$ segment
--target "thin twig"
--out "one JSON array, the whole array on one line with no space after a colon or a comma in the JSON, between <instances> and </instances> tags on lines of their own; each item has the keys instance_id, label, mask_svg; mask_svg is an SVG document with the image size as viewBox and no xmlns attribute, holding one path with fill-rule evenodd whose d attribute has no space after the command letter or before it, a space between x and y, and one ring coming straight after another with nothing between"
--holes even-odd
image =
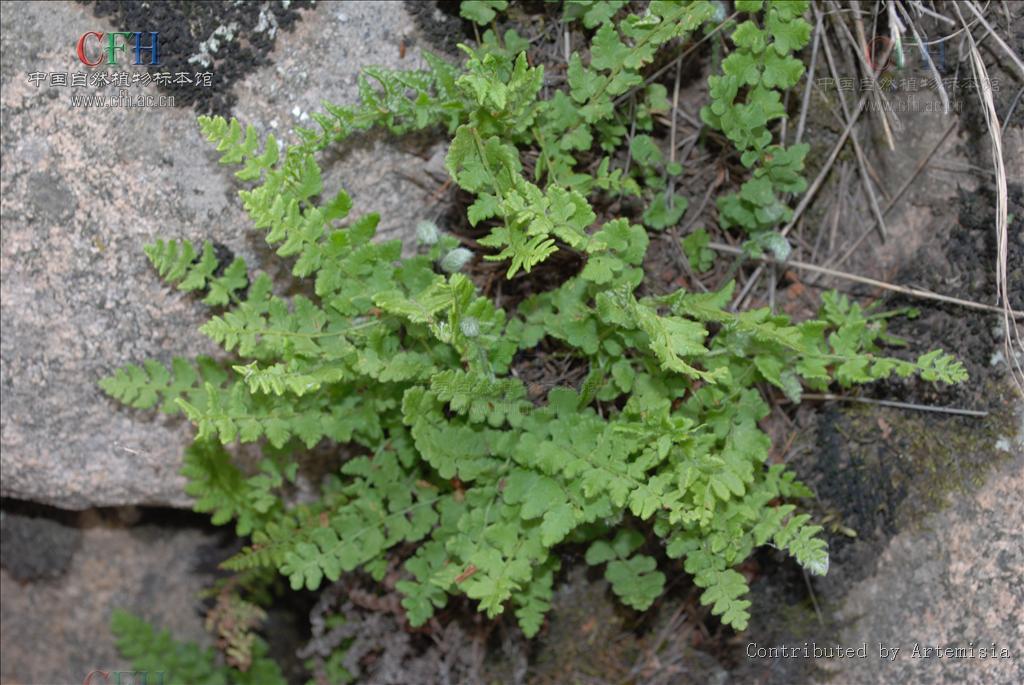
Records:
<instances>
[{"instance_id":1,"label":"thin twig","mask_svg":"<svg viewBox=\"0 0 1024 685\"><path fill-rule=\"evenodd\" d=\"M1015 346L1019 348L1020 356L1024 358L1024 338L1013 320L1019 316L1024 317L1024 313L1018 315L1010 302L1008 290L1008 203L1007 182L1002 145L1002 131L995 105L988 73L972 33L969 29L964 34L969 43L972 72L988 128L993 164L996 174L996 187L997 203L995 216L998 250L996 269L996 288L1003 315L1004 337L1004 347L1012 377L1020 394L1024 397L1024 368ZM958 17L966 27L966 22L958 6L953 4Z\"/></svg>"},{"instance_id":2,"label":"thin twig","mask_svg":"<svg viewBox=\"0 0 1024 685\"><path fill-rule=\"evenodd\" d=\"M962 34L966 29L962 26L949 34L943 35L931 40L925 41L924 45L927 46L945 43ZM949 18L932 11L924 11L935 18L941 19L945 22L955 26L956 22ZM976 19L968 27L972 27L978 23ZM924 9L922 6L918 9Z\"/></svg>"},{"instance_id":3,"label":"thin twig","mask_svg":"<svg viewBox=\"0 0 1024 685\"><path fill-rule=\"evenodd\" d=\"M1015 110L1021 99L1022 95L1024 95L1024 87L1020 88L1017 93L1017 94L1009 107L1006 114L1002 120L1009 126L1012 122L1012 117Z\"/></svg>"},{"instance_id":4,"label":"thin twig","mask_svg":"<svg viewBox=\"0 0 1024 685\"><path fill-rule=\"evenodd\" d=\"M838 226L840 218L845 215L845 209L852 196L848 186L850 173L848 164L844 164L841 168L839 191L839 200L837 210L833 217L829 235L829 255L834 254L838 232Z\"/></svg>"},{"instance_id":5,"label":"thin twig","mask_svg":"<svg viewBox=\"0 0 1024 685\"><path fill-rule=\"evenodd\" d=\"M640 88L649 85L666 72L673 66L674 62L670 62L646 78L642 86L636 86L618 97L612 104L617 107ZM685 58L707 40L718 33L724 26L728 25L730 21L736 17L738 13L734 12L720 23L716 28L706 34L702 38L680 54L679 59Z\"/></svg>"},{"instance_id":6,"label":"thin twig","mask_svg":"<svg viewBox=\"0 0 1024 685\"><path fill-rule=\"evenodd\" d=\"M678 101L680 85L680 80L682 64L682 56L676 60L676 70L674 82L672 105L672 118L670 134L670 163L674 163L676 158L676 139L677 121Z\"/></svg>"},{"instance_id":7,"label":"thin twig","mask_svg":"<svg viewBox=\"0 0 1024 685\"><path fill-rule=\"evenodd\" d=\"M680 142L679 147L683 149L683 153L678 157L682 160L687 160L700 137L700 133L699 131Z\"/></svg>"},{"instance_id":8,"label":"thin twig","mask_svg":"<svg viewBox=\"0 0 1024 685\"><path fill-rule=\"evenodd\" d=\"M677 151L676 146L677 122L678 103L680 84L680 80L682 65L682 56L676 60L676 69L674 83L671 113L670 140L670 154L669 159L671 164L675 164ZM670 174L666 197L669 208L673 208L675 177Z\"/></svg>"},{"instance_id":9,"label":"thin twig","mask_svg":"<svg viewBox=\"0 0 1024 685\"><path fill-rule=\"evenodd\" d=\"M749 257L769 264L775 263L788 267L819 273L916 297L944 302L979 310L1004 314L1004 308L940 294L921 289L896 285L870 278L840 271L796 260L780 261L766 255L761 257ZM740 255L744 255L743 249L712 241L708 243L708 247L717 251ZM1015 318L1024 319L1024 313L1014 313Z\"/></svg>"},{"instance_id":10,"label":"thin twig","mask_svg":"<svg viewBox=\"0 0 1024 685\"><path fill-rule=\"evenodd\" d=\"M643 671L644 667L657 659L657 654L671 633L672 634L678 633L682 623L687 617L684 612L688 605L682 602L680 605L659 633L658 637L651 648L647 650L642 661L638 658L629 675L622 683L632 682L635 677Z\"/></svg>"},{"instance_id":11,"label":"thin twig","mask_svg":"<svg viewBox=\"0 0 1024 685\"><path fill-rule=\"evenodd\" d=\"M636 121L635 111L636 107L636 101L634 97L631 101L630 115L631 123L627 149L627 156L624 168L623 177L628 179L632 158L632 147L633 139L635 135Z\"/></svg>"},{"instance_id":12,"label":"thin twig","mask_svg":"<svg viewBox=\"0 0 1024 685\"><path fill-rule=\"evenodd\" d=\"M802 102L800 115L798 120L794 144L798 144L802 141L810 99L816 66L820 39L823 29L823 16L818 12L812 46L811 58L806 72L807 76Z\"/></svg>"},{"instance_id":13,"label":"thin twig","mask_svg":"<svg viewBox=\"0 0 1024 685\"><path fill-rule=\"evenodd\" d=\"M844 401L878 405L896 408L976 417L987 417L990 412L952 407L944 407L888 400L882 400L852 396L837 395L829 393L804 393L801 399L812 400Z\"/></svg>"},{"instance_id":14,"label":"thin twig","mask_svg":"<svg viewBox=\"0 0 1024 685\"><path fill-rule=\"evenodd\" d=\"M891 151L896 149L888 119L890 114L895 115L890 109L882 106L883 100L880 87L873 67L868 61L866 54L867 49L866 38L864 34L863 23L859 15L854 14L854 22L861 42L854 38L847 25L838 15L833 14L833 23L840 28L854 48L854 52L858 59L871 83L869 94L873 95L878 109L887 145ZM886 49L886 57L880 61L883 65L888 57L890 45ZM834 7L838 6L833 0L829 0L829 4Z\"/></svg>"},{"instance_id":15,"label":"thin twig","mask_svg":"<svg viewBox=\"0 0 1024 685\"><path fill-rule=\"evenodd\" d=\"M943 22L951 26L956 26L956 22L950 18L926 8L920 0L913 3L914 9L921 13Z\"/></svg>"},{"instance_id":16,"label":"thin twig","mask_svg":"<svg viewBox=\"0 0 1024 685\"><path fill-rule=\"evenodd\" d=\"M958 124L958 120L954 119L940 139L925 157L921 159L914 171L904 182L882 210L882 215L885 216L900 199L927 165ZM839 259L828 262L827 266L836 267L845 262L856 250L873 229L874 224L868 226Z\"/></svg>"},{"instance_id":17,"label":"thin twig","mask_svg":"<svg viewBox=\"0 0 1024 685\"><path fill-rule=\"evenodd\" d=\"M708 292L708 288L702 282L690 266L689 259L682 247L681 235L688 235L690 229L702 214L711 196L718 188L724 179L723 174L718 174L709 185L700 203L694 211L688 210L693 215L681 229L678 223L669 229L672 242L678 254L681 263L691 282L696 284L703 292ZM684 164L687 162L689 151L681 157Z\"/></svg>"},{"instance_id":18,"label":"thin twig","mask_svg":"<svg viewBox=\"0 0 1024 685\"><path fill-rule=\"evenodd\" d=\"M953 173L970 174L995 177L996 175L992 169L987 169L966 163L958 163L953 160L947 160L943 159L936 163L932 164L932 168L941 171Z\"/></svg>"},{"instance_id":19,"label":"thin twig","mask_svg":"<svg viewBox=\"0 0 1024 685\"><path fill-rule=\"evenodd\" d=\"M838 229L839 218L843 213L843 204L845 188L846 172L846 166L844 165L839 168L839 183L836 195L834 195L829 208L829 213L832 218L830 224L828 247L828 253L831 255L834 249L835 239ZM816 236L814 246L811 252L810 262L816 262L819 248L824 235L825 231L819 229ZM826 218L830 215L826 214Z\"/></svg>"},{"instance_id":20,"label":"thin twig","mask_svg":"<svg viewBox=\"0 0 1024 685\"><path fill-rule=\"evenodd\" d=\"M779 134L779 145L784 148L787 146L787 139L789 119L788 115L781 118ZM793 89L787 89L783 101L783 111L788 112L790 109L790 97Z\"/></svg>"},{"instance_id":21,"label":"thin twig","mask_svg":"<svg viewBox=\"0 0 1024 685\"><path fill-rule=\"evenodd\" d=\"M864 189L875 217L875 225L879 230L883 243L886 239L887 233L884 220L869 176L867 172L867 162L855 131L852 131L850 137L856 156ZM827 34L822 40L827 63L833 77L838 83L839 77L833 58ZM841 89L837 89L839 100L844 117L849 118L849 112L844 94Z\"/></svg>"},{"instance_id":22,"label":"thin twig","mask_svg":"<svg viewBox=\"0 0 1024 685\"><path fill-rule=\"evenodd\" d=\"M919 50L925 58L934 80L943 105L943 110L945 114L949 114L950 108L949 99L937 68L928 51L922 47L923 41L916 28L915 24L911 19L901 5L899 8L907 20L908 25L915 38ZM894 6L890 2L890 8Z\"/></svg>"},{"instance_id":23,"label":"thin twig","mask_svg":"<svg viewBox=\"0 0 1024 685\"><path fill-rule=\"evenodd\" d=\"M865 106L870 93L865 93L861 98L853 115L836 143L822 168L798 204L789 223L779 232L783 237L787 236L813 198L831 169L853 127L854 122L858 119ZM754 272L729 307L730 311L736 311L758 280L764 269L762 264Z\"/></svg>"},{"instance_id":24,"label":"thin twig","mask_svg":"<svg viewBox=\"0 0 1024 685\"><path fill-rule=\"evenodd\" d=\"M974 2L969 2L957 3L953 6L957 7L961 4L973 13L980 22L994 38L1003 51L1007 54L1024 77L1024 63L1021 59L1003 40L974 5ZM972 37L971 42L974 42Z\"/></svg>"},{"instance_id":25,"label":"thin twig","mask_svg":"<svg viewBox=\"0 0 1024 685\"><path fill-rule=\"evenodd\" d=\"M815 612L820 626L824 626L825 625L822 613L820 608L806 569L801 568L806 586Z\"/></svg>"},{"instance_id":26,"label":"thin twig","mask_svg":"<svg viewBox=\"0 0 1024 685\"><path fill-rule=\"evenodd\" d=\"M822 184L844 145L866 104L870 93L865 93L836 143L821 170L801 199L794 211L793 217L781 231L783 236L787 235L805 210Z\"/></svg>"},{"instance_id":27,"label":"thin twig","mask_svg":"<svg viewBox=\"0 0 1024 685\"><path fill-rule=\"evenodd\" d=\"M717 177L708 187L703 197L701 202L697 207L693 215L682 228L679 233L682 235L688 235L692 226L700 217L708 203L711 196L721 184L721 178Z\"/></svg>"}]
</instances>

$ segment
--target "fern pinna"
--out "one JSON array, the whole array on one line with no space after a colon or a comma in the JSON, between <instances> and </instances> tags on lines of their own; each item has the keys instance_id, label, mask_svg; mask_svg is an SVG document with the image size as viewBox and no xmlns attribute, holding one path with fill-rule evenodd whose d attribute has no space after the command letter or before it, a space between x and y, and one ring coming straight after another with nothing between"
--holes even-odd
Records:
<instances>
[{"instance_id":1,"label":"fern pinna","mask_svg":"<svg viewBox=\"0 0 1024 685\"><path fill-rule=\"evenodd\" d=\"M665 98L638 75L658 46L714 20L714 3L651 2L649 15L612 22L613 13L580 13L597 30L588 65L574 54L568 68L568 91L541 100L542 70L514 52L517 36L487 34L461 70L432 57L428 71L403 74L378 70L360 84L363 103L318 117L322 131L303 131L301 144L282 148L271 135L262 146L254 129L218 117L201 119L202 131L251 187L241 193L245 209L279 255L293 260L293 275L310 283L309 295L276 295L270 278L237 260L219 272L211 249L182 241L158 242L145 251L159 273L182 290L201 291L217 311L201 329L227 352L222 363L206 358L129 366L100 382L105 392L135 407L183 413L198 429L184 469L196 507L250 538L250 545L223 565L230 570L275 567L297 588L315 589L357 568L378 580L400 562L402 603L411 625L422 625L457 592L472 598L491 618L511 609L527 636L538 633L550 604L561 544L584 544L588 563L602 566L613 591L629 606L645 610L661 593L667 579L650 552L658 540L704 590L701 599L726 623L741 631L749 620L746 579L734 569L761 545L783 549L814 574L828 571L828 551L820 529L789 501L811 494L780 465L767 465L770 440L757 424L770 410L758 386L773 386L796 402L805 386L816 390L914 373L948 383L967 377L958 362L937 350L910 362L878 355L885 322L836 295L828 297L820 319L795 323L766 309L730 313L733 284L711 293L639 294L649 233L678 219L666 178L678 172L649 150L633 175L610 171L608 159L582 169L573 156L594 146L613 151L626 137L614 98L632 89L640 94L641 123ZM399 241L375 242L376 214L351 217L352 202L344 190L326 194L315 154L337 140L372 125L402 131L436 125L454 132L446 164L455 182L474 197L468 220L491 227L484 258L508 262L508 278L531 270L559 249L576 251L586 262L580 273L505 312L461 272L469 255L456 239L428 223L420 226L417 256L403 258ZM519 378L512 360L543 342L556 344L588 370L580 388L554 387L538 402ZM326 442L348 456L309 502L284 498L307 451ZM799 189L791 177L802 163L748 130L742 145L786 191ZM597 225L590 192L631 192L650 204L643 226L615 217ZM254 471L241 471L228 450L234 443L260 443L264 458ZM766 19L771 30L799 48L798 16L789 12ZM519 149L534 143L540 151L531 177L525 175ZM705 116L739 139L728 116ZM785 212L760 212L756 230ZM739 217L743 193L727 213Z\"/></svg>"}]
</instances>

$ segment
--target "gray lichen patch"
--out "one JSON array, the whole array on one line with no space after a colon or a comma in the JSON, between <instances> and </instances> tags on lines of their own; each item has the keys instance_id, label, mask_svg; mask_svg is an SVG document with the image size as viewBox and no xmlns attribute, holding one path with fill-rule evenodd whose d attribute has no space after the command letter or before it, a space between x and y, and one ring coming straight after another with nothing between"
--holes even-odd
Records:
<instances>
[{"instance_id":1,"label":"gray lichen patch","mask_svg":"<svg viewBox=\"0 0 1024 685\"><path fill-rule=\"evenodd\" d=\"M125 408L104 396L95 383L123 364L217 353L217 348L197 330L211 312L194 299L163 285L141 250L158 237L216 241L274 277L285 276L291 268L275 256L243 211L237 193L241 186L201 136L192 111L184 108L71 108L70 89L30 84L28 74L82 69L67 38L96 28L98 21L83 6L61 3L26 3L0 15L4 35L0 103L3 113L1 190L2 232L0 375L3 495L75 509L101 505L146 504L189 505L178 470L192 431L185 421ZM260 68L238 83L235 115L266 135L278 121L277 137L293 142L291 108L319 112L321 100L351 103L358 70L373 63L393 68L418 66L419 54L412 49L402 58L395 40L413 31L412 20L399 2L346 4L343 22L337 6L320 6L291 32L279 32L274 64ZM325 155L325 194L344 186L353 197L355 216L378 211L381 238L411 238L416 223L435 211L439 183L424 172L439 141L431 137L398 141L379 136L354 140ZM133 89L156 94L154 86Z\"/></svg>"}]
</instances>

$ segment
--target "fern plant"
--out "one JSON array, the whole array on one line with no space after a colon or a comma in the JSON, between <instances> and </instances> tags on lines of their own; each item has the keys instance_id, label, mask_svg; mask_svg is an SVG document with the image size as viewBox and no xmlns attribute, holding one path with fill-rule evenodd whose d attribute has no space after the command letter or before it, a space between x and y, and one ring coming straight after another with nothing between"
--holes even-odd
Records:
<instances>
[{"instance_id":1,"label":"fern plant","mask_svg":"<svg viewBox=\"0 0 1024 685\"><path fill-rule=\"evenodd\" d=\"M733 29L730 37L736 49L721 63L722 75L711 75L708 80L711 102L701 109L701 117L706 124L723 132L736 147L743 165L754 171L738 192L726 194L718 199L720 221L724 228L741 227L752 237L748 245L755 254L768 247L780 261L787 259L790 252L788 242L770 230L793 216L782 196L786 193L799 193L807 188L801 173L809 145L799 144L786 148L773 142L771 123L787 116L782 99L785 90L797 84L804 71L804 64L792 54L806 45L810 37L810 24L802 18L810 3L805 0L764 3L760 0L737 0L736 10L748 17Z\"/></svg>"},{"instance_id":2,"label":"fern plant","mask_svg":"<svg viewBox=\"0 0 1024 685\"><path fill-rule=\"evenodd\" d=\"M144 681L165 683L171 685L282 685L286 682L277 664L266 656L267 646L261 639L253 638L249 660L244 669L218 663L217 655L212 648L203 650L196 644L175 640L167 630L159 631L140 618L121 610L115 610L111 619L111 628L116 640L117 649L131 664L133 671L132 680L140 672Z\"/></svg>"},{"instance_id":3,"label":"fern plant","mask_svg":"<svg viewBox=\"0 0 1024 685\"><path fill-rule=\"evenodd\" d=\"M587 65L578 53L569 60L567 89L541 100L542 69L510 50L517 36L489 31L458 68L431 57L427 71L402 73L374 70L359 82L363 103L317 116L321 131L303 131L300 144L284 148L233 120L200 118L201 130L250 186L241 193L245 209L279 255L293 260L293 276L309 281L311 295L277 295L270 278L237 260L222 271L188 241L158 242L145 251L158 273L182 290L203 292L216 311L200 329L226 351L222 362L204 358L128 366L100 382L106 392L131 406L183 413L198 429L184 460L195 507L250 538L247 548L224 563L227 570L276 569L296 588L314 589L358 569L378 580L400 562L402 605L411 626L423 625L455 594L468 595L490 618L510 610L529 637L540 631L551 600L561 544L586 544L588 564L603 565L612 589L627 605L643 610L660 595L666 579L652 552L660 545L692 575L713 613L739 631L749 622L748 582L734 569L758 547L772 544L815 574L828 571L828 550L819 528L791 502L811 493L780 465L767 465L770 440L758 424L770 411L762 389L770 387L798 402L804 387L820 390L910 373L950 384L967 379L961 364L938 350L909 361L880 355L885 318L829 295L820 318L797 323L763 308L730 314L732 282L716 292L644 295L642 266L652 231L679 220L657 179L673 172L642 137L627 142L624 114L614 99L629 92L650 112L660 107L664 92L645 84L641 72L662 46L712 24L714 2L653 2L644 16L602 3L572 3L565 16L596 30ZM506 278L521 278L560 249L580 254L583 269L507 311L485 296L464 270L471 254L429 222L418 227L418 254L403 260L399 241L374 242L377 214L350 215L353 203L343 189L324 194L317 152L371 125L398 132L439 125L453 133L446 164L455 182L472 196L468 222L490 227L482 258L508 262ZM800 76L788 55L806 42L796 3L769 3L763 32L751 19L732 33L749 72L741 84L734 56L713 86L711 121L735 141L756 182L767 179L771 191L799 191L803 149L773 147L767 118L755 125L749 114ZM580 387L555 387L538 399L519 377L515 361L543 345L555 345L586 372ZM307 451L326 442L348 455L311 502L285 498ZM643 226L618 216L599 221L592 200L603 193L634 193L648 202ZM265 457L253 473L236 466L229 450L236 443L258 443ZM759 193L753 232L776 224L787 215ZM612 154L628 144L651 172L627 177ZM475 3L464 11L488 24L505 3ZM745 205L743 191L722 205L726 227ZM533 174L524 171L523 148L537 151ZM576 158L596 149L585 169ZM745 83L748 103L735 100Z\"/></svg>"}]
</instances>

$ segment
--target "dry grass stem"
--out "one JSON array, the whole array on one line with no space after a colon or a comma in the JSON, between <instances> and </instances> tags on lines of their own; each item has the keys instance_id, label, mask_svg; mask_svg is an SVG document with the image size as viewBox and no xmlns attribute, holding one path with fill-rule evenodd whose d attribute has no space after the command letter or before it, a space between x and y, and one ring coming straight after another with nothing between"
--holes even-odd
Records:
<instances>
[{"instance_id":1,"label":"dry grass stem","mask_svg":"<svg viewBox=\"0 0 1024 685\"><path fill-rule=\"evenodd\" d=\"M920 298L944 302L978 310L992 312L1006 315L1006 310L1002 307L998 307L960 298L944 295L921 289L897 285L874 279L844 272L796 260L780 261L766 255L761 257L750 257L767 264L775 263L794 268L823 274ZM744 255L742 248L732 246L712 241L707 246L717 251L733 254ZM1024 319L1024 313L1011 312L1013 317Z\"/></svg>"}]
</instances>

